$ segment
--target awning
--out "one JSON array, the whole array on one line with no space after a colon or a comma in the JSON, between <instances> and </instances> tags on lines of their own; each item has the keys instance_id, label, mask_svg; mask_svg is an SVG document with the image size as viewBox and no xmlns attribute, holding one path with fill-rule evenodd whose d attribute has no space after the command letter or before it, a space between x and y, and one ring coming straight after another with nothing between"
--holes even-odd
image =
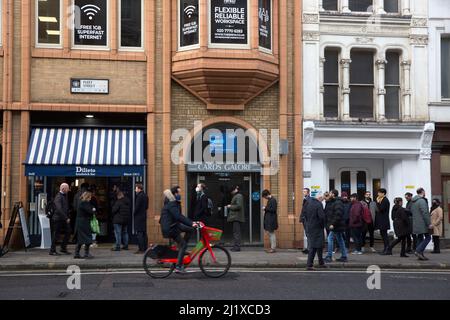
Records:
<instances>
[{"instance_id":1,"label":"awning","mask_svg":"<svg viewBox=\"0 0 450 320\"><path fill-rule=\"evenodd\" d=\"M69 129L45 128L35 128L32 132L26 162L26 175L35 176L139 176L144 174L144 145L143 130L119 129L89 129L85 128Z\"/></svg>"}]
</instances>

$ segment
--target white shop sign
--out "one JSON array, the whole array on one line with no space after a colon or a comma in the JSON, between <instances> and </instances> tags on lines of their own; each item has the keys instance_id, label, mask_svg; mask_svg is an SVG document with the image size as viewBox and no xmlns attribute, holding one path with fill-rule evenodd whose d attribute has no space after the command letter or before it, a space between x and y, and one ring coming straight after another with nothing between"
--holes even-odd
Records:
<instances>
[{"instance_id":1,"label":"white shop sign","mask_svg":"<svg viewBox=\"0 0 450 320\"><path fill-rule=\"evenodd\" d=\"M71 93L97 94L108 94L109 92L109 80L84 79L71 79Z\"/></svg>"}]
</instances>

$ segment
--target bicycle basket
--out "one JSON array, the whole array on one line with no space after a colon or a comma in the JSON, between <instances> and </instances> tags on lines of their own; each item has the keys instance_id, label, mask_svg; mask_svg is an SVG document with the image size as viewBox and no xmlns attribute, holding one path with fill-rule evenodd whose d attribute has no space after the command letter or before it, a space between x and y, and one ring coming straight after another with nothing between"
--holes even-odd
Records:
<instances>
[{"instance_id":1,"label":"bicycle basket","mask_svg":"<svg viewBox=\"0 0 450 320\"><path fill-rule=\"evenodd\" d=\"M220 240L223 233L223 231L222 230L209 227L205 227L205 229L207 233L211 240L216 241Z\"/></svg>"}]
</instances>

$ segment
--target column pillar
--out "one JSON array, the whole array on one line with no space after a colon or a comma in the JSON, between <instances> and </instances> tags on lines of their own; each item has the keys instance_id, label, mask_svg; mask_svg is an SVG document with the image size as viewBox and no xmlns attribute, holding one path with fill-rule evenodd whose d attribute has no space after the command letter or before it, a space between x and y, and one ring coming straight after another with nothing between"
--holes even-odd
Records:
<instances>
[{"instance_id":1,"label":"column pillar","mask_svg":"<svg viewBox=\"0 0 450 320\"><path fill-rule=\"evenodd\" d=\"M412 116L411 111L411 81L410 77L411 65L411 61L406 61L406 60L401 62L403 73L404 84L402 92L403 103L404 107L404 117L403 115L404 120L410 120Z\"/></svg>"},{"instance_id":2,"label":"column pillar","mask_svg":"<svg viewBox=\"0 0 450 320\"><path fill-rule=\"evenodd\" d=\"M324 90L325 92L324 85L324 64L326 60L325 58L320 58L319 70L320 86L319 106L320 118L322 119L324 116Z\"/></svg>"},{"instance_id":3,"label":"column pillar","mask_svg":"<svg viewBox=\"0 0 450 320\"><path fill-rule=\"evenodd\" d=\"M325 11L323 7L323 0L319 0L319 11L321 12Z\"/></svg>"},{"instance_id":4,"label":"column pillar","mask_svg":"<svg viewBox=\"0 0 450 320\"><path fill-rule=\"evenodd\" d=\"M349 99L350 93L350 67L351 59L341 59L340 63L342 67L342 70L343 78L341 90L343 95L343 102L342 119L345 120L349 120L350 118L350 97Z\"/></svg>"},{"instance_id":5,"label":"column pillar","mask_svg":"<svg viewBox=\"0 0 450 320\"><path fill-rule=\"evenodd\" d=\"M378 75L377 101L378 102L377 115L377 120L381 120L382 121L386 119L385 114L385 97L386 93L385 84L385 66L387 62L386 60L382 59L378 59L376 62L377 69Z\"/></svg>"},{"instance_id":6,"label":"column pillar","mask_svg":"<svg viewBox=\"0 0 450 320\"><path fill-rule=\"evenodd\" d=\"M386 14L386 11L384 9L384 0L374 0L374 13L378 15L382 14Z\"/></svg>"},{"instance_id":7,"label":"column pillar","mask_svg":"<svg viewBox=\"0 0 450 320\"><path fill-rule=\"evenodd\" d=\"M411 15L410 6L410 0L402 0L401 5L402 15L406 15L405 16Z\"/></svg>"},{"instance_id":8,"label":"column pillar","mask_svg":"<svg viewBox=\"0 0 450 320\"><path fill-rule=\"evenodd\" d=\"M350 183L351 189L351 191L349 195L348 196L350 197L352 193L357 193L357 171L352 170L351 173L350 179L351 185Z\"/></svg>"},{"instance_id":9,"label":"column pillar","mask_svg":"<svg viewBox=\"0 0 450 320\"><path fill-rule=\"evenodd\" d=\"M340 11L343 13L351 13L351 10L349 8L349 0L341 0L340 4L341 6Z\"/></svg>"}]
</instances>

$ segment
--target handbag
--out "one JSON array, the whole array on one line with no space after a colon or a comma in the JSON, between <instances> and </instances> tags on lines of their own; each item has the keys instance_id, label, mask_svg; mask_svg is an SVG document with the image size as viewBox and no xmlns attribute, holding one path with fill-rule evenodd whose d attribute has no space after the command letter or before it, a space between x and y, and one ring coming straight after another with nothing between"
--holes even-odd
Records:
<instances>
[{"instance_id":1,"label":"handbag","mask_svg":"<svg viewBox=\"0 0 450 320\"><path fill-rule=\"evenodd\" d=\"M101 233L100 232L100 229L98 220L97 219L94 215L90 222L90 226L91 226L92 233L97 234Z\"/></svg>"}]
</instances>

